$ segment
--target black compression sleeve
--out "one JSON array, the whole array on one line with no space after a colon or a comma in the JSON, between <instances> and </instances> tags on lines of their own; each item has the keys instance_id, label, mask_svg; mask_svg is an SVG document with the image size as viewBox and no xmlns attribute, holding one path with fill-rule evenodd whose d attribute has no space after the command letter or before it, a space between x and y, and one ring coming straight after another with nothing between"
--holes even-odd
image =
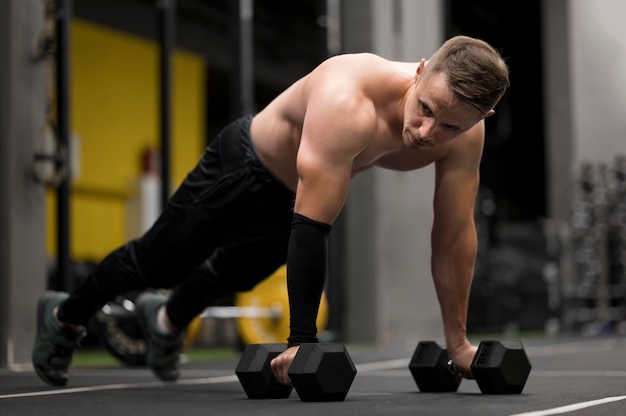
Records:
<instances>
[{"instance_id":1,"label":"black compression sleeve","mask_svg":"<svg viewBox=\"0 0 626 416\"><path fill-rule=\"evenodd\" d=\"M293 346L308 342L318 342L316 321L326 276L328 241L328 237L332 227L328 224L315 221L296 213L293 219L287 258L287 276L290 312L290 335L288 339L288 346Z\"/></svg>"}]
</instances>

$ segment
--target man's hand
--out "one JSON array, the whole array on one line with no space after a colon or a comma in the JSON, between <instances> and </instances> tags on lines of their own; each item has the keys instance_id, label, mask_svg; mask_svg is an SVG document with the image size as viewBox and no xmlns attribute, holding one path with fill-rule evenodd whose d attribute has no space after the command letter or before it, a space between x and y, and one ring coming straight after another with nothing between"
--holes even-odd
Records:
<instances>
[{"instance_id":1,"label":"man's hand","mask_svg":"<svg viewBox=\"0 0 626 416\"><path fill-rule=\"evenodd\" d=\"M287 349L279 355L272 360L271 360L270 364L273 374L279 383L286 385L291 385L291 381L288 375L288 371L299 349L299 346L295 346Z\"/></svg>"},{"instance_id":2,"label":"man's hand","mask_svg":"<svg viewBox=\"0 0 626 416\"><path fill-rule=\"evenodd\" d=\"M447 348L449 356L453 363L456 367L459 373L463 378L470 379L474 379L472 372L470 367L473 359L477 351L477 347L473 346L467 341L457 346L453 349Z\"/></svg>"}]
</instances>

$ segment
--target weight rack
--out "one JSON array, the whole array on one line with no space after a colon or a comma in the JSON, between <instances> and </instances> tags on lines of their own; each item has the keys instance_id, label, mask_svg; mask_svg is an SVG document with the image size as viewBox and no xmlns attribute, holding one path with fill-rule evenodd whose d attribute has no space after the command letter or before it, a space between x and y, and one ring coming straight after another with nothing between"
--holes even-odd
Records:
<instances>
[{"instance_id":1,"label":"weight rack","mask_svg":"<svg viewBox=\"0 0 626 416\"><path fill-rule=\"evenodd\" d=\"M612 169L605 163L593 164L588 162L582 163L569 218L568 259L571 273L564 273L561 287L561 293L563 302L562 317L565 331L579 332L584 335L596 335L612 333L626 334L626 155L617 155Z\"/></svg>"}]
</instances>

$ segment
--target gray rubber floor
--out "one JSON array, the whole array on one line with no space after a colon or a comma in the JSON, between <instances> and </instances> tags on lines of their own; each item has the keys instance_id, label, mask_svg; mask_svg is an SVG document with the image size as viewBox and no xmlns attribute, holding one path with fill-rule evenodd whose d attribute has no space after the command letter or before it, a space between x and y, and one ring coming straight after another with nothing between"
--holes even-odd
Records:
<instances>
[{"instance_id":1,"label":"gray rubber floor","mask_svg":"<svg viewBox=\"0 0 626 416\"><path fill-rule=\"evenodd\" d=\"M157 382L148 369L112 368L71 368L69 385L62 388L49 388L31 371L16 372L0 369L0 416L63 415L180 415L185 416L206 415L314 415L318 416L425 415L538 416L560 414L579 416L626 415L626 338L608 337L602 338L522 339L533 367L522 394L512 395L483 395L474 381L464 380L456 393L419 393L408 369L410 354L397 354L347 346L358 372L346 399L340 402L314 403L301 402L295 390L288 399L268 400L251 400L247 398L234 373L238 359L231 359L184 365L181 379L174 383Z\"/></svg>"}]
</instances>

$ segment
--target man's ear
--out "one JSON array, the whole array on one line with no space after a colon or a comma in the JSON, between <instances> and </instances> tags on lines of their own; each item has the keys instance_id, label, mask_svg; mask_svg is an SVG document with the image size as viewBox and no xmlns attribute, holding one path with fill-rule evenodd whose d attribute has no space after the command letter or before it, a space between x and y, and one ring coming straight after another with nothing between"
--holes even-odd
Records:
<instances>
[{"instance_id":1,"label":"man's ear","mask_svg":"<svg viewBox=\"0 0 626 416\"><path fill-rule=\"evenodd\" d=\"M424 68L426 65L426 60L423 58L422 58L416 70L416 72L415 79L417 80L422 72Z\"/></svg>"},{"instance_id":2,"label":"man's ear","mask_svg":"<svg viewBox=\"0 0 626 416\"><path fill-rule=\"evenodd\" d=\"M485 118L492 116L494 113L495 115L495 111L496 110L493 109L489 110L487 114L486 113Z\"/></svg>"}]
</instances>

